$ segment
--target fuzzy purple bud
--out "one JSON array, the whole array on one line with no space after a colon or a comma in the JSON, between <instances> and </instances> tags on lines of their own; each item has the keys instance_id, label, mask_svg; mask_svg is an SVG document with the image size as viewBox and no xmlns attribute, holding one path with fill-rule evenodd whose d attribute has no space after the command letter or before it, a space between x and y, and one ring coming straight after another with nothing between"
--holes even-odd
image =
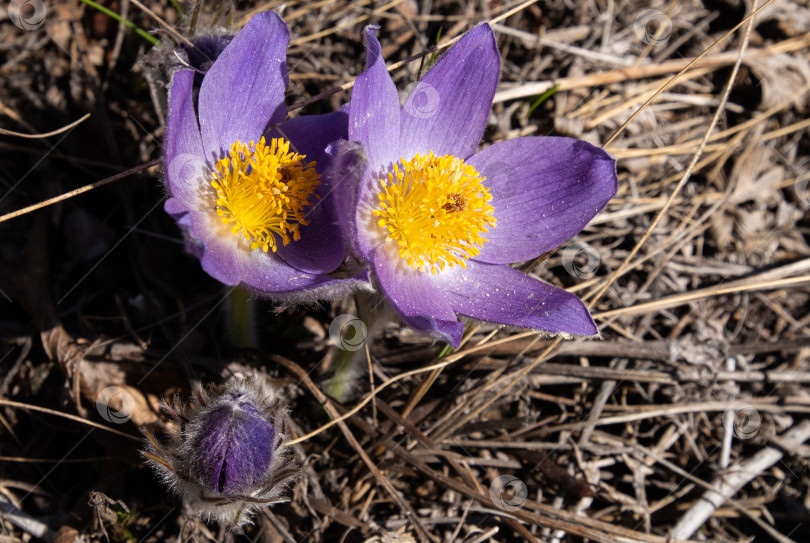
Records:
<instances>
[{"instance_id":1,"label":"fuzzy purple bud","mask_svg":"<svg viewBox=\"0 0 810 543\"><path fill-rule=\"evenodd\" d=\"M272 461L275 430L273 424L263 418L258 410L251 402L242 400L234 405L227 404L207 414L201 425L201 430L192 444L193 455L191 459L190 472L202 486L212 491L230 495L244 493L256 485L264 476Z\"/></svg>"},{"instance_id":2,"label":"fuzzy purple bud","mask_svg":"<svg viewBox=\"0 0 810 543\"><path fill-rule=\"evenodd\" d=\"M233 379L223 386L198 389L189 405L182 405L178 402L163 405L164 410L177 423L168 427L168 439L160 441L148 430L143 430L149 442L143 455L173 491L198 515L207 520L216 520L235 530L251 522L253 516L260 508L284 501L281 494L299 473L283 445L286 436L287 414L284 405L274 392L255 379Z\"/></svg>"}]
</instances>

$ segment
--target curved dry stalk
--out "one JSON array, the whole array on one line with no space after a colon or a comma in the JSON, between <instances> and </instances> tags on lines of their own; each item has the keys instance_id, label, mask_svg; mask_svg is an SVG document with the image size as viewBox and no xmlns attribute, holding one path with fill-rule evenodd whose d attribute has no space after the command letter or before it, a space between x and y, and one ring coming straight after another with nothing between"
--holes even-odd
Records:
<instances>
[{"instance_id":1,"label":"curved dry stalk","mask_svg":"<svg viewBox=\"0 0 810 543\"><path fill-rule=\"evenodd\" d=\"M132 435L98 423L88 420L78 416L38 406L0 398L0 405L32 411L40 412L67 419L96 428L139 442L142 441L137 437Z\"/></svg>"},{"instance_id":2,"label":"curved dry stalk","mask_svg":"<svg viewBox=\"0 0 810 543\"><path fill-rule=\"evenodd\" d=\"M150 168L159 164L161 160L157 159L130 169L126 171L79 188L41 202L4 215L0 216L0 223L26 214L63 201L100 187L125 178Z\"/></svg>"},{"instance_id":3,"label":"curved dry stalk","mask_svg":"<svg viewBox=\"0 0 810 543\"><path fill-rule=\"evenodd\" d=\"M0 134L5 135L29 139L41 139L54 136L70 130L80 124L92 115L88 113L77 120L56 130L50 132L37 134L27 134L13 131L2 128L0 128Z\"/></svg>"}]
</instances>

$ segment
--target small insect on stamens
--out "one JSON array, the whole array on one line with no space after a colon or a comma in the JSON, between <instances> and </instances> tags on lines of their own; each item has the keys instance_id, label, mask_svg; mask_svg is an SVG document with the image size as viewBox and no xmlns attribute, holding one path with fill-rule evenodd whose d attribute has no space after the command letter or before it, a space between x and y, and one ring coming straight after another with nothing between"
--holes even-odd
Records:
<instances>
[{"instance_id":1,"label":"small insect on stamens","mask_svg":"<svg viewBox=\"0 0 810 543\"><path fill-rule=\"evenodd\" d=\"M441 207L450 213L453 212L459 212L463 211L466 207L467 201L463 195L454 193L447 196L449 201Z\"/></svg>"}]
</instances>

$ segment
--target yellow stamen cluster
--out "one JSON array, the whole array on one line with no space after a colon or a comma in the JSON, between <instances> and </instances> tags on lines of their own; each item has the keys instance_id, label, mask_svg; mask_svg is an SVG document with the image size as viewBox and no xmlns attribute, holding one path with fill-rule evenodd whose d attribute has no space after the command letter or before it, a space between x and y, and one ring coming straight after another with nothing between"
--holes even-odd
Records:
<instances>
[{"instance_id":1,"label":"yellow stamen cluster","mask_svg":"<svg viewBox=\"0 0 810 543\"><path fill-rule=\"evenodd\" d=\"M246 145L238 141L232 144L229 155L216 163L211 184L216 191L216 210L225 224L229 224L234 234L242 233L250 242L250 248L277 251L276 235L280 237L284 245L300 238L299 225L306 225L303 211L313 203L309 201L319 183L319 176L314 169L315 162L305 163L305 156L290 151L290 142L281 138L272 138L268 147L263 136L255 146L253 141Z\"/></svg>"},{"instance_id":2,"label":"yellow stamen cluster","mask_svg":"<svg viewBox=\"0 0 810 543\"><path fill-rule=\"evenodd\" d=\"M400 256L413 268L421 272L429 270L434 274L448 266L458 265L465 267L465 260L480 253L480 246L487 241L482 235L495 225L494 208L488 203L492 198L491 192L481 182L485 179L471 166L451 155L436 157L431 150L427 155L417 155L411 160L402 159L386 179L381 180L383 190L379 194L379 208L372 213L378 218L377 225L389 232L386 241L396 240Z\"/></svg>"}]
</instances>

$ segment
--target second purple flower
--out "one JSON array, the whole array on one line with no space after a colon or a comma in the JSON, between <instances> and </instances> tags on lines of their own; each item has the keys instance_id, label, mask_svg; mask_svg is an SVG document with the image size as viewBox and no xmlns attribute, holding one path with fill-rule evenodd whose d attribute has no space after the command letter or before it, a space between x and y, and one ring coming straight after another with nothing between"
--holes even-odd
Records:
<instances>
[{"instance_id":1,"label":"second purple flower","mask_svg":"<svg viewBox=\"0 0 810 543\"><path fill-rule=\"evenodd\" d=\"M421 80L403 106L383 60L373 26L365 30L368 51L366 70L359 76L352 92L348 139L362 144L366 159L353 186L340 191L339 220L351 242L350 253L407 324L458 346L464 327L457 316L556 333L591 336L598 333L588 310L576 296L519 272L507 264L532 259L555 248L579 232L614 195L618 186L614 161L606 152L585 142L561 137L529 137L500 142L476 153L484 131L498 81L500 61L494 35L489 25L479 25L463 37ZM350 145L344 145L343 162L350 162ZM342 177L350 185L352 175Z\"/></svg>"}]
</instances>

